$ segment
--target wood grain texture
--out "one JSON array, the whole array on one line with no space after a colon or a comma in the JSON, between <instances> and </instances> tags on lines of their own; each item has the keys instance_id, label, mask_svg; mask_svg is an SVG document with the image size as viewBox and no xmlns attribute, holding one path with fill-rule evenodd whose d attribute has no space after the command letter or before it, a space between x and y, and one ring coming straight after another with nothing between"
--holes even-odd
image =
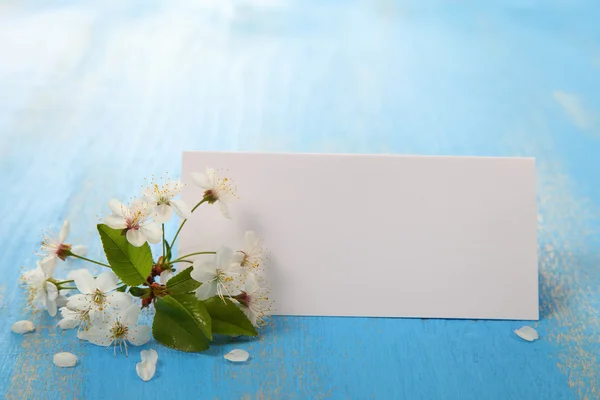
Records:
<instances>
[{"instance_id":1,"label":"wood grain texture","mask_svg":"<svg viewBox=\"0 0 600 400\"><path fill-rule=\"evenodd\" d=\"M0 392L7 399L138 398L267 399L593 399L599 397L599 285L600 116L600 9L595 2L467 2L460 3L403 1L298 2L294 1L145 1L88 3L34 1L4 1L0 6L0 224L2 281L0 287ZM111 196L125 200L138 192L145 176L179 173L183 149L265 151L536 156L538 169L540 280L540 341L528 344L511 333L521 322L346 318L275 318L258 340L219 342L205 354L182 354L152 343L130 352L129 358L74 340L74 332L57 332L54 320L39 312L30 317L39 325L35 333L19 336L9 332L12 322L30 316L18 279L22 267L33 268L42 229L57 229L66 217L72 221L72 242L89 244L92 257L101 258L101 245L94 228ZM156 378L144 384L134 373L141 348L156 348L159 358ZM51 356L60 350L76 353L81 363L73 369L55 369ZM228 364L221 356L235 347L247 349L253 358L245 365ZM71 261L60 267L64 273L80 264ZM176 227L169 225L167 235L172 236Z\"/></svg>"}]
</instances>

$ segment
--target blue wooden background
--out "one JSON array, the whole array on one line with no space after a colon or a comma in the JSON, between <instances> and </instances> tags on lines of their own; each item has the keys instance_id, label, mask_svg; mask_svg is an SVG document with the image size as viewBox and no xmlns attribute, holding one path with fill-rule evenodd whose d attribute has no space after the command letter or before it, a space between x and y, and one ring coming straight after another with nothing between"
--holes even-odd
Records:
<instances>
[{"instance_id":1,"label":"blue wooden background","mask_svg":"<svg viewBox=\"0 0 600 400\"><path fill-rule=\"evenodd\" d=\"M599 347L600 219L600 6L597 1L434 1L202 0L86 1L5 0L0 3L0 332L0 391L7 399L134 398L270 399L594 399L599 397ZM72 221L72 242L89 244L92 256L102 257L94 226L111 196L125 199L137 193L144 177L165 172L179 174L183 149L265 151L536 156L538 169L540 284L540 341L526 344L511 332L521 321L493 321L343 318L275 318L259 340L219 344L204 354L183 354L149 343L160 355L155 379L145 384L134 373L140 349L133 349L129 358L74 340L74 332L57 332L54 320L39 312L30 317L40 326L36 332L22 337L9 332L12 322L30 316L17 281L21 267L34 268L41 229L58 228L65 217ZM77 368L63 370L53 367L52 354L69 350L81 357ZM246 365L230 365L221 356L234 347L247 349L253 357Z\"/></svg>"}]
</instances>

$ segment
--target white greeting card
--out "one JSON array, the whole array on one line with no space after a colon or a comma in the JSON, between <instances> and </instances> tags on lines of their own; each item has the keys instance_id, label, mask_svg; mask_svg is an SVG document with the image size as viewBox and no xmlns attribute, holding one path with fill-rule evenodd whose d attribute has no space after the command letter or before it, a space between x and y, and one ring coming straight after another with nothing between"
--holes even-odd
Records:
<instances>
[{"instance_id":1,"label":"white greeting card","mask_svg":"<svg viewBox=\"0 0 600 400\"><path fill-rule=\"evenodd\" d=\"M182 180L188 184L181 196L191 207L204 193L190 178L191 172L203 172L206 166L216 168L236 182L239 199L230 206L232 219L223 221L218 205L203 204L191 217L182 230L179 255L199 248L217 248L223 244L240 250L245 230L252 229L262 239L268 255L267 272L273 288L272 297L275 302L275 314L284 315L513 319L538 320L537 220L534 158L520 158L371 155L287 154L184 152Z\"/></svg>"}]
</instances>

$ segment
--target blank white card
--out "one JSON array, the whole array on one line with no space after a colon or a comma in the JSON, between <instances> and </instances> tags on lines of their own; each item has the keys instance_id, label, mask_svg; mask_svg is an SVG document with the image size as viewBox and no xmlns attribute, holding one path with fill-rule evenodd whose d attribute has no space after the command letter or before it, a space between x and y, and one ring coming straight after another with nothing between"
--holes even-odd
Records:
<instances>
[{"instance_id":1,"label":"blank white card","mask_svg":"<svg viewBox=\"0 0 600 400\"><path fill-rule=\"evenodd\" d=\"M203 204L192 216L182 230L179 254L216 249L223 245L241 250L244 231L255 230L268 252L267 275L272 285L275 314L290 315L509 319L538 320L538 278L536 224L535 161L531 158L444 157L429 156L291 154L184 152L182 178L187 185L181 197L191 207L203 197L203 190L193 184L191 172L204 172L206 165L219 170L235 182L239 198L231 207L232 220L224 219L217 205Z\"/></svg>"}]
</instances>

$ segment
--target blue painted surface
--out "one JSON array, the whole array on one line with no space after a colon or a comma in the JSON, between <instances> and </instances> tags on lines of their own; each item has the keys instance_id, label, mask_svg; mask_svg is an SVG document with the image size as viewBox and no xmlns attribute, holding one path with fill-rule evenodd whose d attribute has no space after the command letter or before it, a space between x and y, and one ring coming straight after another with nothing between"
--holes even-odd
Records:
<instances>
[{"instance_id":1,"label":"blue painted surface","mask_svg":"<svg viewBox=\"0 0 600 400\"><path fill-rule=\"evenodd\" d=\"M600 127L600 7L593 1L464 2L370 1L187 1L176 3L156 0L127 2L9 1L0 4L0 188L1 225L0 392L7 398L94 398L345 399L563 399L598 398L599 277ZM126 198L136 193L144 176L180 172L180 152L184 150L218 150L536 156L538 168L541 320L536 325L542 340L526 344L511 332L520 322L342 318L276 318L258 341L220 343L203 355L182 354L150 343L159 353L157 378L145 384L134 374L140 348L128 358L73 340L74 332L57 332L52 319L40 313L32 317L40 327L36 333L21 337L9 332L12 322L28 316L22 291L17 286L20 266L33 267L41 229L57 228L65 217L72 221L72 242L90 244L92 256L102 257L94 226L111 197ZM75 369L59 370L52 365L52 355L62 349L78 354L81 362ZM236 346L247 349L253 356L247 365L229 365L220 356Z\"/></svg>"}]
</instances>

